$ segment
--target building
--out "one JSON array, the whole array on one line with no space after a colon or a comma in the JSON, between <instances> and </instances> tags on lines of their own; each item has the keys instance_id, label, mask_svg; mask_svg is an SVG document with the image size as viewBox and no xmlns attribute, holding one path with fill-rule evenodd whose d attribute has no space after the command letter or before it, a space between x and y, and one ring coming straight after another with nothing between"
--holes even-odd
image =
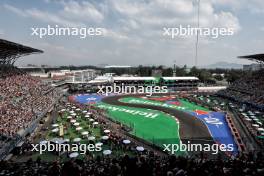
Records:
<instances>
[{"instance_id":1,"label":"building","mask_svg":"<svg viewBox=\"0 0 264 176\"><path fill-rule=\"evenodd\" d=\"M88 69L86 70L78 70L70 72L74 75L72 75L72 81L75 82L87 82L92 80L96 78L96 71L92 69Z\"/></svg>"}]
</instances>

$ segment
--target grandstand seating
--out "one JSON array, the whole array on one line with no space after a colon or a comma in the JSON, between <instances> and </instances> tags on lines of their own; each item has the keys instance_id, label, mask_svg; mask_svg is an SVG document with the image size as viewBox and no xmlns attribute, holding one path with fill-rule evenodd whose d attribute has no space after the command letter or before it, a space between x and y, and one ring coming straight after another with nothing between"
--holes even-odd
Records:
<instances>
[{"instance_id":1,"label":"grandstand seating","mask_svg":"<svg viewBox=\"0 0 264 176\"><path fill-rule=\"evenodd\" d=\"M142 152L133 153L136 145L132 143L134 146L125 148L123 156L100 156L94 157L91 153L86 154L83 160L66 158L70 161L66 161L61 158L52 162L43 161L39 158L34 162L31 158L26 162L18 163L14 158L15 162L9 161L0 161L0 176L3 175L55 175L69 176L92 175L106 176L127 175L142 175L146 176L151 175L183 176L187 175L191 176L196 175L254 175L259 176L264 174L264 157L260 152L254 157L252 153L246 154L240 153L239 155L224 159L219 156L216 160L208 159L204 153L197 157L189 158L190 157L163 156L159 156L152 151L146 150ZM11 49L4 48L5 53L0 57L5 57L0 63L8 63L8 67L0 67L0 153L9 142L17 137L18 131L25 129L41 114L45 111L61 96L61 92L38 79L33 77L10 65L15 61L15 52L21 52L21 54L27 54L33 52L43 52L23 46L24 50L18 49L18 45L5 41L1 41L5 47L8 45ZM264 103L264 78L261 77L264 72L263 70L243 78L233 83L226 91L220 91L219 95L231 98L238 101L250 103L261 107ZM109 119L103 116L105 112L88 108L92 113L92 117L96 119L99 123L100 130L107 129L107 123ZM124 134L119 133L121 130L113 126L115 133L111 134L109 138L110 145L118 148L119 146L124 147L120 141L124 138ZM209 106L209 103L196 97L190 97L189 100ZM183 86L193 87L197 87L197 82L188 81L186 85L185 80ZM230 116L229 120L231 126L233 125ZM168 82L167 85L174 84L174 82ZM233 135L237 131L233 128ZM65 129L74 124L69 124ZM6 53L12 57L6 57ZM25 157L32 157L30 154ZM131 154L127 156L126 152ZM250 127L253 125L248 123ZM140 83L145 85L145 82ZM32 140L31 143L36 142Z\"/></svg>"},{"instance_id":2,"label":"grandstand seating","mask_svg":"<svg viewBox=\"0 0 264 176\"><path fill-rule=\"evenodd\" d=\"M0 82L0 100L1 98L0 107L0 131L1 135L12 137L20 130L25 128L42 112L48 108L55 98L59 96L59 92L54 90L46 94L45 93L52 88L48 85L41 82L41 81L26 74L21 73L21 71L15 68L9 70L1 73Z\"/></svg>"},{"instance_id":3,"label":"grandstand seating","mask_svg":"<svg viewBox=\"0 0 264 176\"><path fill-rule=\"evenodd\" d=\"M246 76L236 81L232 84L230 86L228 89L224 90L218 92L218 95L232 99L240 102L245 103L251 104L262 109L264 109L264 105L263 107L264 101L264 77L263 79L264 70L260 70L260 71L255 72L251 75Z\"/></svg>"}]
</instances>

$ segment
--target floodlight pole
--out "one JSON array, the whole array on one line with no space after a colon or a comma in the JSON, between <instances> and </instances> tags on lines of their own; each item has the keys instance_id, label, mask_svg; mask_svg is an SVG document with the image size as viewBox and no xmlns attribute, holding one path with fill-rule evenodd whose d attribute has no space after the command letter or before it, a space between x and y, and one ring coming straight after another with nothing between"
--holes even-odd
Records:
<instances>
[{"instance_id":1,"label":"floodlight pole","mask_svg":"<svg viewBox=\"0 0 264 176\"><path fill-rule=\"evenodd\" d=\"M198 59L198 46L199 38L199 34L197 31L196 37L195 52L195 67L197 67ZM200 24L200 0L197 0L198 4L197 9L198 7L197 11L198 15L197 16L197 27L199 30Z\"/></svg>"}]
</instances>

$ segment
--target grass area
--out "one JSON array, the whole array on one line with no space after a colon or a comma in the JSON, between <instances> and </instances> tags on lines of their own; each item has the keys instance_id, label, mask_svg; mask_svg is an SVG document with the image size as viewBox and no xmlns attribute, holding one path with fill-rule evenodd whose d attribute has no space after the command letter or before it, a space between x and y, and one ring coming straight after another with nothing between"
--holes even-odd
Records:
<instances>
[{"instance_id":1,"label":"grass area","mask_svg":"<svg viewBox=\"0 0 264 176\"><path fill-rule=\"evenodd\" d=\"M140 138L142 138L158 146L162 146L164 144L179 144L180 140L179 133L179 125L175 118L171 116L159 111L146 109L142 108L134 108L122 106L117 106L111 105L104 103L100 103L94 106L108 110L108 113L111 118L124 124L128 126L134 130L130 133Z\"/></svg>"},{"instance_id":2,"label":"grass area","mask_svg":"<svg viewBox=\"0 0 264 176\"><path fill-rule=\"evenodd\" d=\"M83 139L79 142L82 144L89 144L90 142L86 137L82 137L81 132L85 131L89 131L89 136L93 136L97 139L95 139L94 143L101 142L102 142L101 137L105 135L104 134L101 130L99 126L100 124L94 127L93 128L92 122L90 122L88 118L84 117L85 116L81 113L76 113L78 114L76 118L75 117L76 122L80 123L80 125L79 126L83 128L81 131L76 131L75 126L71 125L70 119L66 119L68 118L66 117L70 115L68 112L65 112L62 117L57 117L56 122L57 124L62 125L63 125L64 129L64 134L62 138L66 139L70 139L71 142L74 138L79 138ZM47 151L42 154L40 154L37 152L33 153L29 156L22 156L18 157L18 160L22 161L31 158L35 161L37 158L41 158L41 160L45 161L50 162L54 161L58 159L65 161L69 160L69 159L65 153L60 156L59 155L52 152ZM119 156L124 154L133 155L133 151L126 151L121 148L117 146L111 146L111 142L107 143L107 142L102 145L102 151L98 151L90 152L88 152L94 156L103 156L102 152L104 150L108 150L109 148L112 152L111 156ZM47 132L45 140L50 140L54 138L60 138L59 133L55 133L51 131L55 127L50 127L50 130ZM83 159L87 156L83 154L82 154L77 157L79 159Z\"/></svg>"},{"instance_id":3,"label":"grass area","mask_svg":"<svg viewBox=\"0 0 264 176\"><path fill-rule=\"evenodd\" d=\"M209 109L198 105L192 102L190 102L184 99L179 99L179 101L181 104L181 106L186 107L188 108L186 109L193 111L198 110L207 111L205 112L211 111Z\"/></svg>"},{"instance_id":4,"label":"grass area","mask_svg":"<svg viewBox=\"0 0 264 176\"><path fill-rule=\"evenodd\" d=\"M89 133L89 136L95 136L97 139L101 137L102 135L100 128L98 127L93 128L92 125L92 123L90 122L82 116L81 115L77 116L76 121L77 122L81 124L79 126L83 128L81 131L77 131L73 125L69 122L70 120L65 118L71 114L65 113L62 118L60 117L57 118L57 124L62 124L64 128L64 139L68 139L72 140L75 138L82 138L81 133L81 132L86 131L90 132ZM54 137L59 137L57 134L50 131L47 136L46 138L49 139L56 138ZM80 142L82 142L86 141L86 139L84 139Z\"/></svg>"}]
</instances>

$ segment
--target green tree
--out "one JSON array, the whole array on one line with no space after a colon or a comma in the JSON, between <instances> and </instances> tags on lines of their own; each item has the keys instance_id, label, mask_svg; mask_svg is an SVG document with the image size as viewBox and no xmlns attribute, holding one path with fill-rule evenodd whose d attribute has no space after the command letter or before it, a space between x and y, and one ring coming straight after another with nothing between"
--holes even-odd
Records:
<instances>
[{"instance_id":1,"label":"green tree","mask_svg":"<svg viewBox=\"0 0 264 176\"><path fill-rule=\"evenodd\" d=\"M222 81L223 79L223 77L219 74L217 74L213 77L218 81Z\"/></svg>"}]
</instances>

